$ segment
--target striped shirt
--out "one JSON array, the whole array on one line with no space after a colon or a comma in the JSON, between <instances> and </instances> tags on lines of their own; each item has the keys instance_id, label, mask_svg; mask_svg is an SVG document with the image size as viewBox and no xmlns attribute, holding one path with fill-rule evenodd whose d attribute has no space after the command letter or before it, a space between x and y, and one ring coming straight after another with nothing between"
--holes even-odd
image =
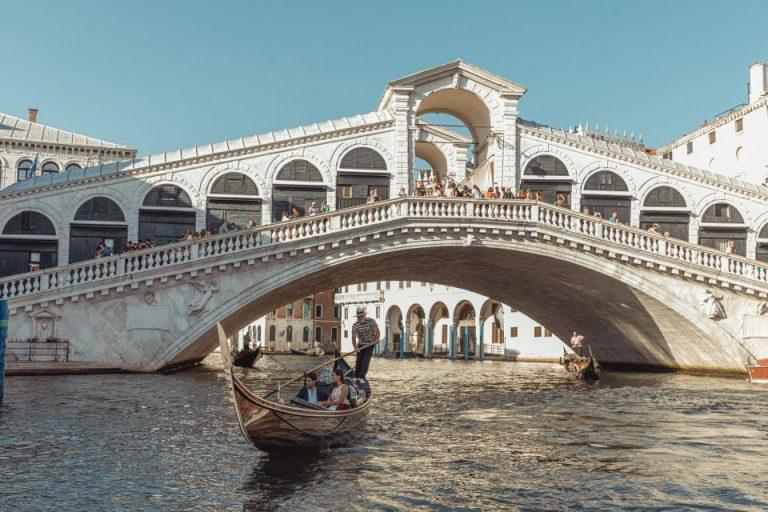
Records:
<instances>
[{"instance_id":1,"label":"striped shirt","mask_svg":"<svg viewBox=\"0 0 768 512\"><path fill-rule=\"evenodd\" d=\"M355 322L352 327L352 332L353 336L357 336L358 341L356 346L360 347L378 341L375 337L375 332L377 325L374 319L370 318L366 318L365 320Z\"/></svg>"}]
</instances>

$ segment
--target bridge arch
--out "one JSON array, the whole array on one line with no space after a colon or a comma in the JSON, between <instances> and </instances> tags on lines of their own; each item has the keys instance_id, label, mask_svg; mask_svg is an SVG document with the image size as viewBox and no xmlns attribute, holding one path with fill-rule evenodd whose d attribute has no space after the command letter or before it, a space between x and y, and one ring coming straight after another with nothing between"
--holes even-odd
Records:
<instances>
[{"instance_id":1,"label":"bridge arch","mask_svg":"<svg viewBox=\"0 0 768 512\"><path fill-rule=\"evenodd\" d=\"M429 315L429 323L432 339L430 348L433 354L437 353L446 354L448 350L448 344L450 340L450 314L449 309L445 303L441 301L437 301L430 306Z\"/></svg>"},{"instance_id":2,"label":"bridge arch","mask_svg":"<svg viewBox=\"0 0 768 512\"><path fill-rule=\"evenodd\" d=\"M457 357L468 357L473 356L477 353L476 342L477 344L476 329L479 321L478 312L474 304L468 300L461 300L455 306L453 312L453 324L456 331L453 355Z\"/></svg>"},{"instance_id":3,"label":"bridge arch","mask_svg":"<svg viewBox=\"0 0 768 512\"><path fill-rule=\"evenodd\" d=\"M384 323L385 347L385 351L389 351L396 354L400 352L401 343L403 343L405 334L404 330L402 310L396 305L392 305L386 312Z\"/></svg>"},{"instance_id":4,"label":"bridge arch","mask_svg":"<svg viewBox=\"0 0 768 512\"><path fill-rule=\"evenodd\" d=\"M573 201L574 167L570 166L568 161L561 153L541 149L537 151L535 150L526 155L526 159L522 164L520 183L520 190L530 190L534 195L538 192L541 196L542 200L552 204L558 204L562 202L561 206L570 207Z\"/></svg>"}]
</instances>

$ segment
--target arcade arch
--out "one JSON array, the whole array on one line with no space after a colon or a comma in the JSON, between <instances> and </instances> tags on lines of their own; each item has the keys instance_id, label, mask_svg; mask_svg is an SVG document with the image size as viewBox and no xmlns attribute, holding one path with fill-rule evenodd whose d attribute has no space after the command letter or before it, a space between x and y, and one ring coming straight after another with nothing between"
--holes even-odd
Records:
<instances>
[{"instance_id":1,"label":"arcade arch","mask_svg":"<svg viewBox=\"0 0 768 512\"><path fill-rule=\"evenodd\" d=\"M658 223L660 233L668 232L671 237L686 241L689 241L689 229L691 214L690 209L681 193L673 187L666 185L654 187L648 192L643 200L640 215L640 229L647 229Z\"/></svg>"},{"instance_id":2,"label":"arcade arch","mask_svg":"<svg viewBox=\"0 0 768 512\"><path fill-rule=\"evenodd\" d=\"M699 244L722 251L744 256L746 255L747 235L748 227L740 211L727 202L718 202L709 206L702 215L699 230Z\"/></svg>"},{"instance_id":3,"label":"arcade arch","mask_svg":"<svg viewBox=\"0 0 768 512\"><path fill-rule=\"evenodd\" d=\"M521 190L531 191L534 197L539 193L543 201L570 208L572 192L572 179L565 164L554 155L542 154L530 160L523 171L520 186Z\"/></svg>"},{"instance_id":4,"label":"arcade arch","mask_svg":"<svg viewBox=\"0 0 768 512\"><path fill-rule=\"evenodd\" d=\"M0 235L0 276L5 276L38 270L56 266L58 262L58 241L54 225L46 215L38 212L29 210L20 212L7 221Z\"/></svg>"},{"instance_id":5,"label":"arcade arch","mask_svg":"<svg viewBox=\"0 0 768 512\"><path fill-rule=\"evenodd\" d=\"M430 347L432 354L448 354L448 345L450 341L450 319L448 307L442 302L436 302L430 309L429 323L430 337L431 335Z\"/></svg>"},{"instance_id":6,"label":"arcade arch","mask_svg":"<svg viewBox=\"0 0 768 512\"><path fill-rule=\"evenodd\" d=\"M261 225L261 200L256 183L249 177L242 173L236 172L229 172L220 176L213 182L207 195L206 218L206 226L217 233L220 227L225 221L238 227L255 226Z\"/></svg>"},{"instance_id":7,"label":"arcade arch","mask_svg":"<svg viewBox=\"0 0 768 512\"><path fill-rule=\"evenodd\" d=\"M124 213L118 204L110 198L98 196L86 201L78 207L70 227L69 256L69 262L72 263L93 258L99 244L103 243L114 252L118 253L124 250L127 243L128 229Z\"/></svg>"},{"instance_id":8,"label":"arcade arch","mask_svg":"<svg viewBox=\"0 0 768 512\"><path fill-rule=\"evenodd\" d=\"M768 223L766 223L759 231L757 235L756 244L756 260L764 262L768 262Z\"/></svg>"},{"instance_id":9,"label":"arcade arch","mask_svg":"<svg viewBox=\"0 0 768 512\"><path fill-rule=\"evenodd\" d=\"M407 334L405 348L405 353L424 355L426 342L426 316L423 308L418 304L414 304L409 309L407 315L406 324Z\"/></svg>"},{"instance_id":10,"label":"arcade arch","mask_svg":"<svg viewBox=\"0 0 768 512\"><path fill-rule=\"evenodd\" d=\"M483 304L480 311L479 326L480 330L479 337L479 343L482 343L484 347L490 346L493 353L497 355L503 355L505 343L504 320L504 309L501 303L492 299L488 299Z\"/></svg>"},{"instance_id":11,"label":"arcade arch","mask_svg":"<svg viewBox=\"0 0 768 512\"><path fill-rule=\"evenodd\" d=\"M630 224L631 216L631 205L632 195L624 179L614 172L609 170L600 170L590 175L586 180L582 190L581 203L582 210L588 209L590 214L599 213L603 219L609 219L614 211L618 214L618 221L625 224Z\"/></svg>"},{"instance_id":12,"label":"arcade arch","mask_svg":"<svg viewBox=\"0 0 768 512\"><path fill-rule=\"evenodd\" d=\"M404 329L403 328L403 319L401 309L397 306L391 306L387 312L385 319L385 351L390 351L395 354L400 353Z\"/></svg>"},{"instance_id":13,"label":"arcade arch","mask_svg":"<svg viewBox=\"0 0 768 512\"><path fill-rule=\"evenodd\" d=\"M196 212L189 194L179 186L171 184L163 184L154 187L146 194L139 210L139 219L138 234L139 240L152 240L158 245L174 242L182 239L188 229L194 230L196 226Z\"/></svg>"},{"instance_id":14,"label":"arcade arch","mask_svg":"<svg viewBox=\"0 0 768 512\"><path fill-rule=\"evenodd\" d=\"M314 202L319 207L326 202L326 185L319 169L310 161L303 159L294 159L282 166L277 173L273 181L272 198L272 221L280 221L285 213L290 214L295 208L300 215L304 215Z\"/></svg>"},{"instance_id":15,"label":"arcade arch","mask_svg":"<svg viewBox=\"0 0 768 512\"><path fill-rule=\"evenodd\" d=\"M336 176L336 209L356 206L365 203L371 193L375 190L378 194L379 200L390 199L390 176L388 172L386 162L382 155L374 149L366 146L360 146L351 149L341 157Z\"/></svg>"},{"instance_id":16,"label":"arcade arch","mask_svg":"<svg viewBox=\"0 0 768 512\"><path fill-rule=\"evenodd\" d=\"M454 356L467 358L476 355L476 329L477 321L475 308L470 301L461 301L456 305L453 316L456 332L455 345L452 353Z\"/></svg>"}]
</instances>

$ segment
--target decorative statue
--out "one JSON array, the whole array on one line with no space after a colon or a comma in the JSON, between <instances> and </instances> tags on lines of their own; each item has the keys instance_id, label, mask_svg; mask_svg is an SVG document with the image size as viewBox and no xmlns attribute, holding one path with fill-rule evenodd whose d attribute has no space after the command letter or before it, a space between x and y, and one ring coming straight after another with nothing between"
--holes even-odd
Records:
<instances>
[{"instance_id":1,"label":"decorative statue","mask_svg":"<svg viewBox=\"0 0 768 512\"><path fill-rule=\"evenodd\" d=\"M726 314L722 303L723 297L717 297L708 289L704 294L701 301L701 308L703 312L708 318L716 320L726 318Z\"/></svg>"},{"instance_id":2,"label":"decorative statue","mask_svg":"<svg viewBox=\"0 0 768 512\"><path fill-rule=\"evenodd\" d=\"M192 281L189 284L197 291L201 293L197 300L188 305L188 315L192 316L196 315L205 310L212 296L220 290L220 284L218 280L213 280L207 283L203 283Z\"/></svg>"},{"instance_id":3,"label":"decorative statue","mask_svg":"<svg viewBox=\"0 0 768 512\"><path fill-rule=\"evenodd\" d=\"M764 300L760 302L759 302L756 307L756 313L761 316L766 314L768 311L768 301Z\"/></svg>"}]
</instances>

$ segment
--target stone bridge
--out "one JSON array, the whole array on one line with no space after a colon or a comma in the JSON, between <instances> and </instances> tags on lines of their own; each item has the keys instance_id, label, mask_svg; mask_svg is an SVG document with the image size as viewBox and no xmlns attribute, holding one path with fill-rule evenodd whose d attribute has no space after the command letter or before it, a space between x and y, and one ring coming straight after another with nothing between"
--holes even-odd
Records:
<instances>
[{"instance_id":1,"label":"stone bridge","mask_svg":"<svg viewBox=\"0 0 768 512\"><path fill-rule=\"evenodd\" d=\"M633 227L609 222L546 203L526 200L407 198L366 205L218 236L13 276L0 280L0 297L10 301L9 339L54 336L70 340L71 360L105 363L134 371L149 371L195 363L216 348L215 324L220 321L229 333L301 295L356 282L383 280L405 280L438 282L478 292L509 304L552 330L559 338L568 339L572 330L583 331L595 356L603 363L691 369L741 371L749 357L768 355L768 316L764 316L768 294L768 264L686 242L669 239Z\"/></svg>"}]
</instances>

